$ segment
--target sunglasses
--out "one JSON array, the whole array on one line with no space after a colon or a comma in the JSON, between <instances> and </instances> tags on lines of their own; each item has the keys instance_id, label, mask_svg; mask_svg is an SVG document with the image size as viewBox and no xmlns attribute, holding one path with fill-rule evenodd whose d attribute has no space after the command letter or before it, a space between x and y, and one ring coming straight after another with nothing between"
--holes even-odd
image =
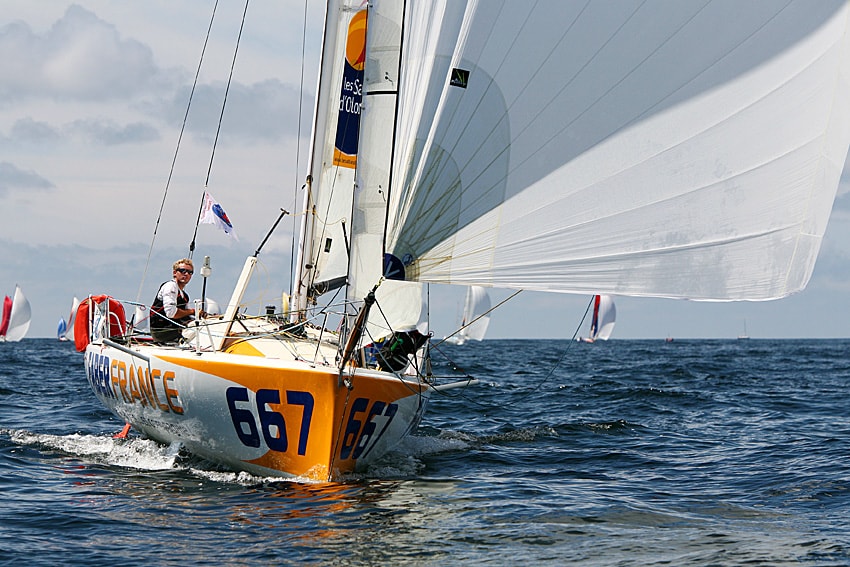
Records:
<instances>
[{"instance_id":1,"label":"sunglasses","mask_svg":"<svg viewBox=\"0 0 850 567\"><path fill-rule=\"evenodd\" d=\"M194 273L193 270L189 269L182 268L178 268L174 271L179 272L185 274L190 274L190 275Z\"/></svg>"}]
</instances>

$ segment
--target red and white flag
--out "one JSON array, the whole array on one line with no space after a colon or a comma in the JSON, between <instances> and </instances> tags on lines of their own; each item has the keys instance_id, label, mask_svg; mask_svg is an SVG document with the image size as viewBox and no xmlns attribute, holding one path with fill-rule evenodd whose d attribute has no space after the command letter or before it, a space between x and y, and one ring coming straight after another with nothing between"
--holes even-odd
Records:
<instances>
[{"instance_id":1,"label":"red and white flag","mask_svg":"<svg viewBox=\"0 0 850 567\"><path fill-rule=\"evenodd\" d=\"M228 236L238 240L232 224L223 208L208 192L205 192L204 201L200 222L202 223L215 225L222 229Z\"/></svg>"}]
</instances>

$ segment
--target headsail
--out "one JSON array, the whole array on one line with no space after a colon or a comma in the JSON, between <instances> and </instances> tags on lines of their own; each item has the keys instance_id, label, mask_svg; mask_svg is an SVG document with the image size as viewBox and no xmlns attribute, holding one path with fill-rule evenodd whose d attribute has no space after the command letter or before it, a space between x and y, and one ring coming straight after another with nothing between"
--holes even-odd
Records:
<instances>
[{"instance_id":1,"label":"headsail","mask_svg":"<svg viewBox=\"0 0 850 567\"><path fill-rule=\"evenodd\" d=\"M9 324L12 306L12 300L9 296L5 296L4 299L2 309L2 315L0 318L0 337L5 337Z\"/></svg>"},{"instance_id":2,"label":"headsail","mask_svg":"<svg viewBox=\"0 0 850 567\"><path fill-rule=\"evenodd\" d=\"M408 280L565 292L723 300L758 300L778 298L803 288L811 276L850 141L850 107L837 101L850 100L850 6L844 2L734 3L715 1L589 3L437 1L408 1L406 22L428 22L428 26L405 26L386 241L387 250L404 265ZM389 3L375 0L376 11Z\"/></svg>"}]
</instances>

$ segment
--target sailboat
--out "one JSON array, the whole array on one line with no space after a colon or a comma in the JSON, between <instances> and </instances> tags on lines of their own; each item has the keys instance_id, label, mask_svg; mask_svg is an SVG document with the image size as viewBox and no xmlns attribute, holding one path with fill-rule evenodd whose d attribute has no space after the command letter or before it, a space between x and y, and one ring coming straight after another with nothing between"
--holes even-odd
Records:
<instances>
[{"instance_id":1,"label":"sailboat","mask_svg":"<svg viewBox=\"0 0 850 567\"><path fill-rule=\"evenodd\" d=\"M15 291L12 298L5 296L3 305L2 318L0 321L0 342L16 342L21 340L28 332L31 320L31 307L29 302L22 291L19 285L16 285Z\"/></svg>"},{"instance_id":2,"label":"sailboat","mask_svg":"<svg viewBox=\"0 0 850 567\"><path fill-rule=\"evenodd\" d=\"M75 341L75 334L74 336L75 328L76 314L80 304L78 297L74 296L72 301L72 305L69 316L64 335L65 340L71 341Z\"/></svg>"},{"instance_id":3,"label":"sailboat","mask_svg":"<svg viewBox=\"0 0 850 567\"><path fill-rule=\"evenodd\" d=\"M740 340L746 340L750 338L747 332L747 328L746 321L745 319L743 325L743 333L737 337Z\"/></svg>"},{"instance_id":4,"label":"sailboat","mask_svg":"<svg viewBox=\"0 0 850 567\"><path fill-rule=\"evenodd\" d=\"M616 308L613 299L610 295L595 295L593 299L593 310L590 331L588 337L578 337L581 342L593 343L598 340L608 340L613 332L616 320Z\"/></svg>"},{"instance_id":5,"label":"sailboat","mask_svg":"<svg viewBox=\"0 0 850 567\"><path fill-rule=\"evenodd\" d=\"M57 336L58 340L63 342L68 341L74 342L74 326L76 317L76 313L80 303L79 298L75 297L73 299L69 317L67 323L64 317L60 317L57 329Z\"/></svg>"},{"instance_id":6,"label":"sailboat","mask_svg":"<svg viewBox=\"0 0 850 567\"><path fill-rule=\"evenodd\" d=\"M466 293L460 329L457 333L446 338L444 342L457 345L464 345L468 340L482 341L486 334L490 319L491 301L486 288L482 286L469 286Z\"/></svg>"},{"instance_id":7,"label":"sailboat","mask_svg":"<svg viewBox=\"0 0 850 567\"><path fill-rule=\"evenodd\" d=\"M237 469L259 474L335 481L369 466L416 430L432 392L467 385L432 376L430 336L422 303L430 283L561 292L729 301L778 299L805 287L812 273L850 142L850 108L837 102L850 99L850 5L844 2L737 3L704 1L620 3L328 0L320 70L291 301L277 313L246 316L244 294L263 245L247 259L222 317L196 320L178 345L136 342L121 300L103 294L82 301L77 321L77 346L85 351L85 372L97 399L139 433Z\"/></svg>"}]
</instances>

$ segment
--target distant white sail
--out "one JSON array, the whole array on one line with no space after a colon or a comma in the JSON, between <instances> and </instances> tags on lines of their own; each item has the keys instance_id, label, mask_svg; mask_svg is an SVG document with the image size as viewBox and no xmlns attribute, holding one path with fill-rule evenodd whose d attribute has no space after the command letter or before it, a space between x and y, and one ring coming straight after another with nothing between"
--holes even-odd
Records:
<instances>
[{"instance_id":1,"label":"distant white sail","mask_svg":"<svg viewBox=\"0 0 850 567\"><path fill-rule=\"evenodd\" d=\"M608 340L612 334L616 320L616 308L613 299L610 295L596 295L594 298L594 306L590 334L591 340Z\"/></svg>"},{"instance_id":2,"label":"distant white sail","mask_svg":"<svg viewBox=\"0 0 850 567\"><path fill-rule=\"evenodd\" d=\"M75 340L74 329L76 318L76 314L80 303L79 299L75 296L73 299L69 317L68 320L66 333L65 331L64 336L67 340L73 341Z\"/></svg>"},{"instance_id":3,"label":"distant white sail","mask_svg":"<svg viewBox=\"0 0 850 567\"><path fill-rule=\"evenodd\" d=\"M480 341L484 339L489 325L490 318L489 311L491 307L490 297L485 287L477 286L470 286L467 290L465 303L463 324L466 325L461 333L465 339Z\"/></svg>"},{"instance_id":4,"label":"distant white sail","mask_svg":"<svg viewBox=\"0 0 850 567\"><path fill-rule=\"evenodd\" d=\"M4 340L10 342L16 342L21 340L26 334L30 326L31 318L31 306L18 284L16 287L6 328L5 335L0 336Z\"/></svg>"}]
</instances>

